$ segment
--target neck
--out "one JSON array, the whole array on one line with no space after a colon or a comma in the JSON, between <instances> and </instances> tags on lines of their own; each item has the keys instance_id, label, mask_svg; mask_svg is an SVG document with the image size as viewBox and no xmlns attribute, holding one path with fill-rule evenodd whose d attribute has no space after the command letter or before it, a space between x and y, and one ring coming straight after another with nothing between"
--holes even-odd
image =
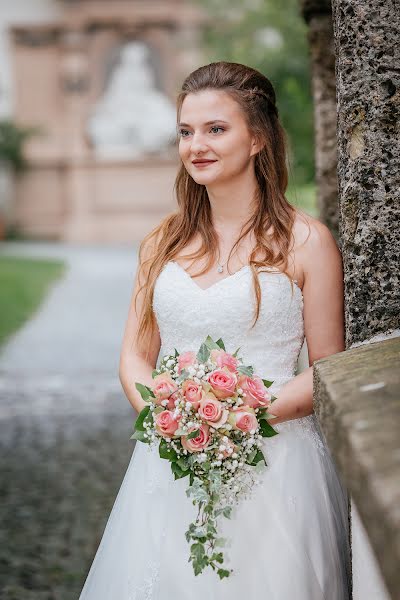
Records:
<instances>
[{"instance_id":1,"label":"neck","mask_svg":"<svg viewBox=\"0 0 400 600\"><path fill-rule=\"evenodd\" d=\"M218 183L214 185L207 186L207 192L211 207L212 217L213 223L217 232L236 231L240 229L253 213L255 207L254 202L258 187L254 172L241 177Z\"/></svg>"}]
</instances>

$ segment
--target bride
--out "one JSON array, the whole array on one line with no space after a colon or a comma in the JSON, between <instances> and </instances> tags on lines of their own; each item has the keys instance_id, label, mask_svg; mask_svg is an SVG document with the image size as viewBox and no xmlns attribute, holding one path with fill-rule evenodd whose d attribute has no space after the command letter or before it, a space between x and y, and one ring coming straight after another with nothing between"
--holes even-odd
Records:
<instances>
[{"instance_id":1,"label":"bride","mask_svg":"<svg viewBox=\"0 0 400 600\"><path fill-rule=\"evenodd\" d=\"M226 566L234 572L222 580L210 569L195 577L189 558L189 547L184 534L197 510L186 495L187 478L174 480L169 462L160 458L156 449L137 442L79 600L261 600L347 600L350 596L350 581L347 496L313 413L313 361L344 350L342 258L333 237L324 225L290 205L285 197L287 178L285 133L279 121L274 90L269 80L258 71L237 63L215 62L195 70L184 81L177 103L180 166L175 185L178 207L141 243L137 273L121 350L120 377L126 396L137 412L145 406L135 387L136 381L152 385L151 373L165 353L197 349L206 337L223 338L228 353L239 347L245 364L252 364L257 374L274 382L270 390L277 398L269 410L277 417L270 422L280 434L263 440L268 466L252 496L242 501L230 520L223 518L218 527L228 542L224 552ZM305 336L311 366L296 375L296 364Z\"/></svg>"}]
</instances>

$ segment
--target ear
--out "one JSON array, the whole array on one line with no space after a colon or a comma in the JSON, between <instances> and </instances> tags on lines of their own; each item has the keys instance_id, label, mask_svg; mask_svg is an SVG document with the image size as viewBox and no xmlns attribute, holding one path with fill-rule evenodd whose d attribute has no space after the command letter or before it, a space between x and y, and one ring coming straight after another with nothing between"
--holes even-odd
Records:
<instances>
[{"instance_id":1,"label":"ear","mask_svg":"<svg viewBox=\"0 0 400 600\"><path fill-rule=\"evenodd\" d=\"M256 155L263 147L264 145L261 139L257 138L258 137L253 137L250 156Z\"/></svg>"}]
</instances>

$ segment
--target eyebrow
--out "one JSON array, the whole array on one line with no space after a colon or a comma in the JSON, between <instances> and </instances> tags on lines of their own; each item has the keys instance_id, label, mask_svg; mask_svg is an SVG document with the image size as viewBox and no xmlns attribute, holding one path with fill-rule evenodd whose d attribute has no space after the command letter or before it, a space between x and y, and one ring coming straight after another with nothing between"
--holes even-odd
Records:
<instances>
[{"instance_id":1,"label":"eyebrow","mask_svg":"<svg viewBox=\"0 0 400 600\"><path fill-rule=\"evenodd\" d=\"M221 119L213 119L215 120L208 121L203 124L206 125L210 125L214 123L223 123L227 124L229 123ZM181 122L180 121L179 126L190 127L190 125L186 123Z\"/></svg>"}]
</instances>

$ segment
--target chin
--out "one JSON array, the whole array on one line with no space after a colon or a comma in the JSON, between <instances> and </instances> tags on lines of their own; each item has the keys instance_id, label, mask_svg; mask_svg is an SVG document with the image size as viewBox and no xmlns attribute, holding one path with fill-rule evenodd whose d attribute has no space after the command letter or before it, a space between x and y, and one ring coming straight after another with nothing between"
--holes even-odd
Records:
<instances>
[{"instance_id":1,"label":"chin","mask_svg":"<svg viewBox=\"0 0 400 600\"><path fill-rule=\"evenodd\" d=\"M219 178L219 177L212 174L200 173L195 173L191 172L188 174L190 174L194 181L200 185L207 185L212 184L218 182Z\"/></svg>"}]
</instances>

